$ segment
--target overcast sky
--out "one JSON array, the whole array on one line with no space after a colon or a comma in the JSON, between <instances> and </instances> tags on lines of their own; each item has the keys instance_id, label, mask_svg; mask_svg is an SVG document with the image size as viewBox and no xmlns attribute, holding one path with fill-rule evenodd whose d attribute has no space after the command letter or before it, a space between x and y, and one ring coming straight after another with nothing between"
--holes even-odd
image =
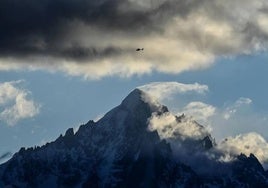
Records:
<instances>
[{"instance_id":1,"label":"overcast sky","mask_svg":"<svg viewBox=\"0 0 268 188\"><path fill-rule=\"evenodd\" d=\"M268 4L267 0L187 0L183 1L177 0L45 0L41 1L33 0L1 0L0 7L0 153L14 152L23 146L41 145L56 138L69 127L75 128L91 119L98 119L109 110L119 104L126 95L137 86L144 89L170 108L174 114L187 113L209 128L213 136L220 140L228 136L242 135L253 131L268 139L268 90L267 86L268 74ZM136 51L137 48L144 48L144 51Z\"/></svg>"}]
</instances>

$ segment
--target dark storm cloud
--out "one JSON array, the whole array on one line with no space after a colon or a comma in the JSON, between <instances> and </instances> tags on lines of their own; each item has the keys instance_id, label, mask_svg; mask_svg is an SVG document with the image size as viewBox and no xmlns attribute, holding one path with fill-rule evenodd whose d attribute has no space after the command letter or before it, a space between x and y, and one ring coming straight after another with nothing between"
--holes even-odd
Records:
<instances>
[{"instance_id":1,"label":"dark storm cloud","mask_svg":"<svg viewBox=\"0 0 268 188\"><path fill-rule=\"evenodd\" d=\"M10 48L1 50L0 55L8 57L8 56L12 55L12 57L20 58L29 57L32 55L42 56L46 55L51 56L58 58L64 57L66 59L74 60L79 61L88 60L92 60L105 57L112 57L121 55L123 52L127 52L131 50L123 49L115 47L108 47L102 48L90 47L86 47L76 46L76 45L66 48L62 48L58 47L56 48L52 46L47 48L41 49L37 47L31 46L17 45L13 45L15 46L10 49Z\"/></svg>"},{"instance_id":2,"label":"dark storm cloud","mask_svg":"<svg viewBox=\"0 0 268 188\"><path fill-rule=\"evenodd\" d=\"M76 33L70 33L69 28L75 28L78 22L95 27L103 31L109 32L114 30L127 33L130 35L144 35L154 31L162 32L163 28L163 24L173 15L179 14L183 16L190 12L194 6L198 6L203 1L165 1L158 3L155 1L144 8L141 5L125 0L37 0L1 0L0 5L0 57L16 56L43 55L68 57L80 59L89 57L89 59L96 54L107 56L117 54L120 50L109 46L102 49L95 49L95 46L83 49L83 46L76 45L67 47L62 44L66 39L66 35L76 35Z\"/></svg>"},{"instance_id":3,"label":"dark storm cloud","mask_svg":"<svg viewBox=\"0 0 268 188\"><path fill-rule=\"evenodd\" d=\"M136 74L143 74L155 71L169 73L179 73L183 71L200 69L210 66L217 57L253 53L260 49L266 51L268 44L268 19L267 10L268 4L266 0L228 0L224 1L220 0L11 0L1 0L0 5L0 70L18 70L22 69L33 70L41 69L50 70L55 69L73 75L81 75L92 78L98 78L110 75L121 75L130 76ZM142 48L147 49L141 53L135 53L135 48ZM99 72L94 74L91 72Z\"/></svg>"},{"instance_id":4,"label":"dark storm cloud","mask_svg":"<svg viewBox=\"0 0 268 188\"><path fill-rule=\"evenodd\" d=\"M2 0L0 4L0 52L1 56L16 55L29 55L33 54L54 55L66 55L71 56L75 58L80 56L84 57L93 55L97 50L92 47L92 49L82 49L82 47L77 46L68 48L61 46L62 40L64 40L64 35L68 33L68 27L70 23L75 28L75 21L80 21L86 24L108 29L107 32L112 29L123 30L139 30L140 28L148 25L150 19L146 12L142 12L139 10L122 12L118 10L123 1L121 0L107 0L103 1L91 0L45 0L41 1L37 0L16 0L12 1L8 0ZM104 55L108 55L118 50L113 50L109 47L101 50ZM44 46L38 46L37 43L41 40Z\"/></svg>"},{"instance_id":5,"label":"dark storm cloud","mask_svg":"<svg viewBox=\"0 0 268 188\"><path fill-rule=\"evenodd\" d=\"M47 36L52 35L57 37L58 32L65 32L61 29L68 21L80 20L88 24L122 30L136 30L143 29L151 25L161 24L162 19L171 14L178 14L182 15L191 11L193 7L201 3L203 1L164 1L155 7L151 3L150 8L145 9L139 6L135 7L133 4L126 0L45 0L41 1L31 0L2 0L0 3L0 7L1 33L7 36L7 38L12 36L15 37L21 35L25 37L36 34L42 34ZM157 24L152 22L157 21ZM56 34L52 33L56 31Z\"/></svg>"},{"instance_id":6,"label":"dark storm cloud","mask_svg":"<svg viewBox=\"0 0 268 188\"><path fill-rule=\"evenodd\" d=\"M110 55L119 51L110 47L103 49L87 48L84 49L77 45L69 47L65 47L60 44L64 41L64 36L68 33L67 26L72 23L75 28L75 21L80 21L89 24L104 27L112 27L117 28L126 27L125 23L134 22L138 18L139 14L130 13L133 15L124 16L120 19L120 14L117 10L120 0L99 1L73 0L45 0L41 1L31 0L15 0L13 1L7 0L0 1L0 56L16 56L39 55L66 56L73 58L82 58L103 55ZM126 22L120 20L125 17Z\"/></svg>"}]
</instances>

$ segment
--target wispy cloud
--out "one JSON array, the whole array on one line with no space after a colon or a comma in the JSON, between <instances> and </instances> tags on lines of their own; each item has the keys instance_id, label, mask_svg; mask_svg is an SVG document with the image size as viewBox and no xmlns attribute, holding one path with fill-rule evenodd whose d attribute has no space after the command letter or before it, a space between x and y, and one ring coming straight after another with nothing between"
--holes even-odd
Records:
<instances>
[{"instance_id":1,"label":"wispy cloud","mask_svg":"<svg viewBox=\"0 0 268 188\"><path fill-rule=\"evenodd\" d=\"M29 99L29 98L31 94L28 90L22 89L18 85L23 81L19 80L21 81L17 81L0 83L0 120L5 122L9 125L12 126L16 124L19 121L23 119L31 118L35 116L39 113L40 105L35 102L31 99Z\"/></svg>"},{"instance_id":2,"label":"wispy cloud","mask_svg":"<svg viewBox=\"0 0 268 188\"><path fill-rule=\"evenodd\" d=\"M185 84L177 82L154 82L141 86L137 87L150 95L156 98L161 101L161 100L166 99L171 97L175 94L187 94L192 93L205 94L208 90L208 86L197 83L191 84Z\"/></svg>"},{"instance_id":3,"label":"wispy cloud","mask_svg":"<svg viewBox=\"0 0 268 188\"><path fill-rule=\"evenodd\" d=\"M230 118L238 111L242 108L246 106L251 104L252 102L253 101L249 98L240 97L234 104L229 106L225 109L223 113L223 117L227 120Z\"/></svg>"},{"instance_id":4,"label":"wispy cloud","mask_svg":"<svg viewBox=\"0 0 268 188\"><path fill-rule=\"evenodd\" d=\"M216 113L216 107L213 106L199 101L192 101L185 106L180 113L184 113L190 116L193 116L194 119L199 122L204 123L208 123L210 117L214 116Z\"/></svg>"},{"instance_id":5,"label":"wispy cloud","mask_svg":"<svg viewBox=\"0 0 268 188\"><path fill-rule=\"evenodd\" d=\"M248 54L267 49L268 33L267 29L268 17L268 4L266 0L247 1L237 0L216 1L200 0L185 1L173 0L147 0L143 1L123 0L109 1L111 0L96 1L68 0L64 1L50 0L37 2L31 1L26 2L2 0L0 9L1 13L0 18L1 25L0 38L0 70L26 69L30 70L43 69L51 71L61 71L74 76L83 76L88 79L97 79L106 76L116 75L125 77L137 74L146 74L155 71L174 74L189 70L196 70L208 67L219 57L233 56L241 54ZM145 51L139 52L134 50L139 47L143 47Z\"/></svg>"},{"instance_id":6,"label":"wispy cloud","mask_svg":"<svg viewBox=\"0 0 268 188\"><path fill-rule=\"evenodd\" d=\"M10 152L6 152L7 153L3 153L1 156L0 154L0 161L1 163L3 159L4 161L7 157L8 158L12 156L12 153Z\"/></svg>"}]
</instances>

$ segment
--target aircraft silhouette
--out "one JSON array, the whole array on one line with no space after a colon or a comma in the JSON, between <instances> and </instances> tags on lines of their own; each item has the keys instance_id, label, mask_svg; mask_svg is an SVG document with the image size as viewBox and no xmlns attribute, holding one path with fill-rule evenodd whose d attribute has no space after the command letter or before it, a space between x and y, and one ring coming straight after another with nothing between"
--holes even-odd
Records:
<instances>
[{"instance_id":1,"label":"aircraft silhouette","mask_svg":"<svg viewBox=\"0 0 268 188\"><path fill-rule=\"evenodd\" d=\"M137 48L136 51L143 51L145 49L143 48Z\"/></svg>"}]
</instances>

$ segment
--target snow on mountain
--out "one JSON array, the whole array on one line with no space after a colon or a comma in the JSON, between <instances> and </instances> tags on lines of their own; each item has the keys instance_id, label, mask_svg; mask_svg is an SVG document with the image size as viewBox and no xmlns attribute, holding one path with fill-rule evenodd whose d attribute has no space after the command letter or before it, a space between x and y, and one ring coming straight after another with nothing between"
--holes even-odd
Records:
<instances>
[{"instance_id":1,"label":"snow on mountain","mask_svg":"<svg viewBox=\"0 0 268 188\"><path fill-rule=\"evenodd\" d=\"M7 162L0 166L0 187L9 186L25 188L24 187L96 187L202 187L206 186L229 187L236 187L268 186L268 176L255 156L251 154L249 157L242 154L227 162L222 160L223 153L215 147L215 143L207 130L201 125L183 115L178 117L171 114L166 107L160 104L145 93L139 89L135 89L123 100L121 104L110 111L97 122L91 121L81 126L75 134L73 129L68 129L64 135L60 135L56 140L41 147L27 148L22 148Z\"/></svg>"}]
</instances>

